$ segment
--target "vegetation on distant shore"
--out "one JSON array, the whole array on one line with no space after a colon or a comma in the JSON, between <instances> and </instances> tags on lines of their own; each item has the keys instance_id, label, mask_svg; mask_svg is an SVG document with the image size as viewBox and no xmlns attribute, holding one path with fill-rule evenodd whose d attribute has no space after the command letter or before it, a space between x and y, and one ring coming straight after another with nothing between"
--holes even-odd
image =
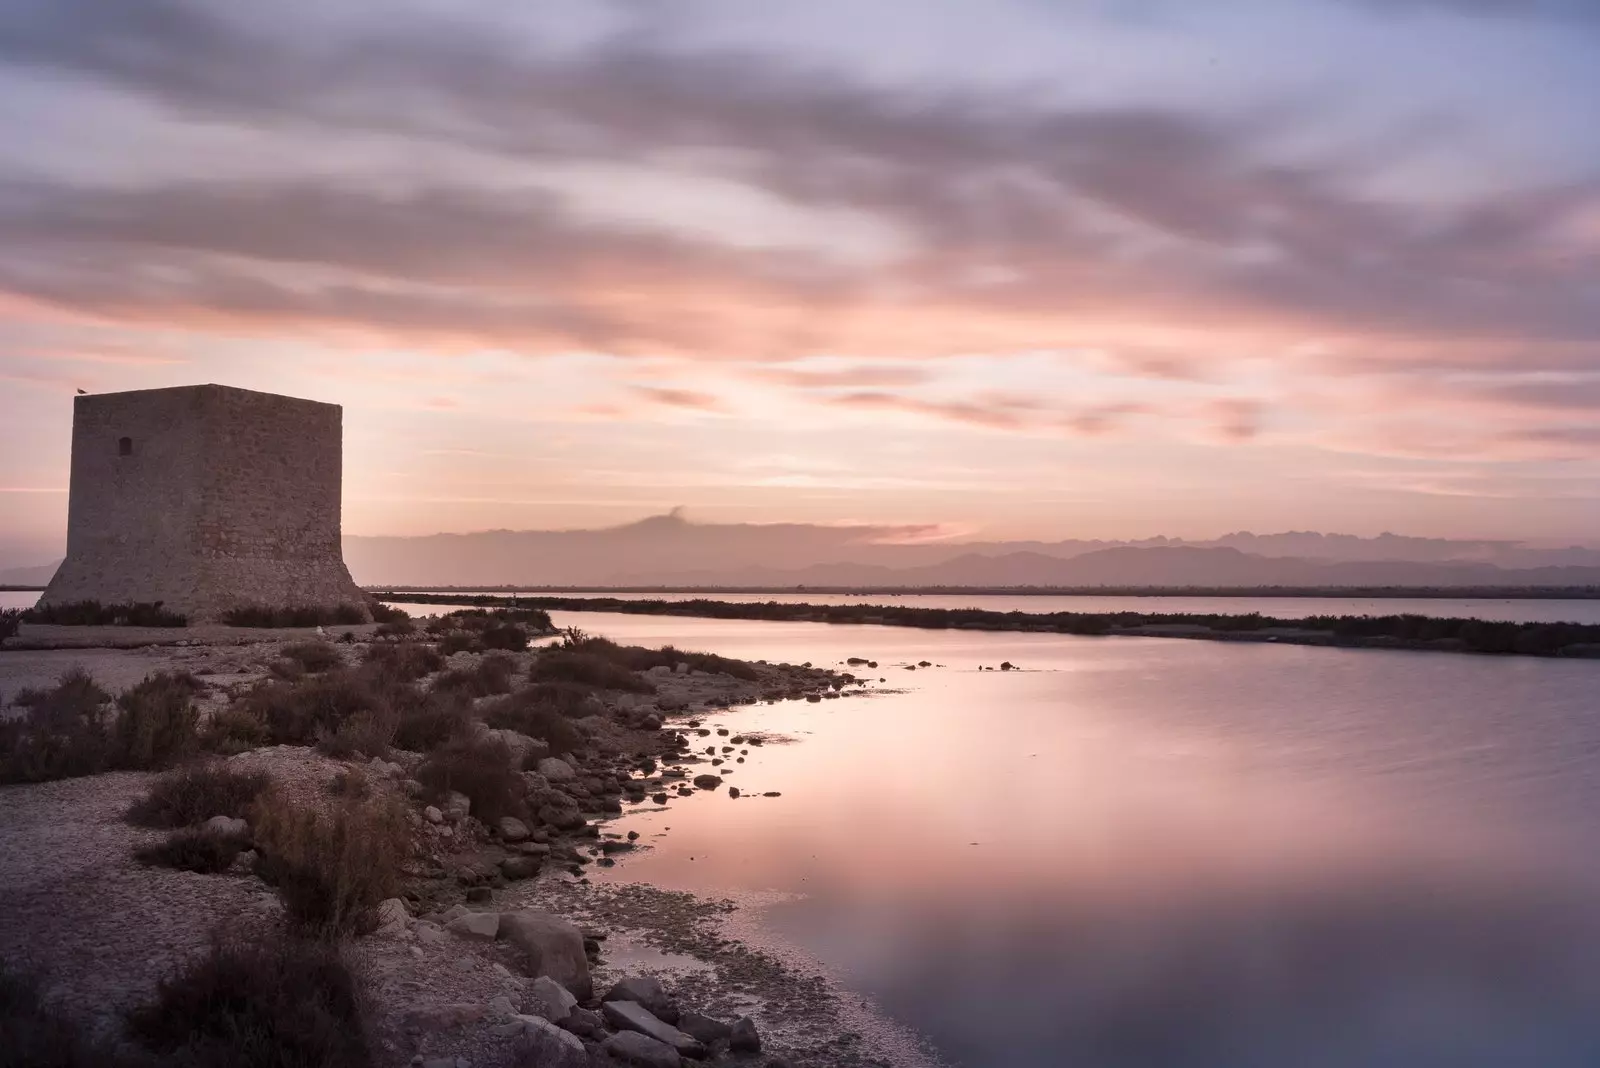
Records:
<instances>
[{"instance_id":1,"label":"vegetation on distant shore","mask_svg":"<svg viewBox=\"0 0 1600 1068\"><path fill-rule=\"evenodd\" d=\"M701 599L673 601L612 598L504 597L404 594L406 601L443 605L465 603L484 608L500 604L527 609L604 612L642 615L886 625L934 629L1041 632L1091 636L1122 634L1228 640L1268 640L1289 643L1538 656L1600 656L1600 624L1504 622L1407 614L1380 616L1315 616L1288 620L1259 614L1111 612L1107 613L994 611L869 604L829 605L778 602L748 603Z\"/></svg>"}]
</instances>

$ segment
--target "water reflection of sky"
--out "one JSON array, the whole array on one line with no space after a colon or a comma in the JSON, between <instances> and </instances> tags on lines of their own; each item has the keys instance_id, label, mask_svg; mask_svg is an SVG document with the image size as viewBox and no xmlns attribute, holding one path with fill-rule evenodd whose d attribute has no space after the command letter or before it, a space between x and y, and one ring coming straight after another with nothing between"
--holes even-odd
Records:
<instances>
[{"instance_id":1,"label":"water reflection of sky","mask_svg":"<svg viewBox=\"0 0 1600 1068\"><path fill-rule=\"evenodd\" d=\"M1600 980L1583 875L1568 861L1593 853L1600 800L1600 718L1591 697L1596 664L1178 642L563 614L556 621L626 640L825 665L855 654L874 658L898 692L826 703L751 707L720 714L706 724L791 733L798 742L755 749L726 779L747 793L780 790L781 798L703 795L621 820L655 848L625 861L611 876L704 891L779 890L798 894L763 911L764 926L822 960L967 1065L1582 1065L1600 1055L1600 1025L1588 1020ZM975 671L1006 658L1031 670L1006 674ZM912 673L891 665L926 658L948 666Z\"/></svg>"}]
</instances>

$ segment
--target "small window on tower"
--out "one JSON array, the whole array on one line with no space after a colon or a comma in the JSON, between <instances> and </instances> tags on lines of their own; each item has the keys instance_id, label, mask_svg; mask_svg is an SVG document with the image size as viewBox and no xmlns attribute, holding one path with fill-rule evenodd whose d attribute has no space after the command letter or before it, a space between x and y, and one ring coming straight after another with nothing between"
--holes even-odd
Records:
<instances>
[{"instance_id":1,"label":"small window on tower","mask_svg":"<svg viewBox=\"0 0 1600 1068\"><path fill-rule=\"evenodd\" d=\"M120 438L118 442L118 452L119 456L130 456L133 452L133 442L131 438L126 436Z\"/></svg>"}]
</instances>

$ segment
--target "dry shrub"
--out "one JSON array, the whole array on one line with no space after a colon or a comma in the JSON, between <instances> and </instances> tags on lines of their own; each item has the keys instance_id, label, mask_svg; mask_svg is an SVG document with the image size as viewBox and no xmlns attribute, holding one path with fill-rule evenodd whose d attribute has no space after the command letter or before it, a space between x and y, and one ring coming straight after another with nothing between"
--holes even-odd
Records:
<instances>
[{"instance_id":1,"label":"dry shrub","mask_svg":"<svg viewBox=\"0 0 1600 1068\"><path fill-rule=\"evenodd\" d=\"M472 722L471 700L462 693L436 690L428 693L420 700L401 708L392 744L399 748L415 752L426 752L467 731Z\"/></svg>"},{"instance_id":2,"label":"dry shrub","mask_svg":"<svg viewBox=\"0 0 1600 1068\"><path fill-rule=\"evenodd\" d=\"M410 682L444 669L444 661L439 652L429 645L418 642L400 642L392 644L371 645L366 651L363 660L364 669L386 679L403 682Z\"/></svg>"},{"instance_id":3,"label":"dry shrub","mask_svg":"<svg viewBox=\"0 0 1600 1068\"><path fill-rule=\"evenodd\" d=\"M0 720L0 783L39 782L95 774L115 766L110 696L80 668L72 668L61 676L56 686L48 689L26 689L16 694L13 702L29 709L24 717Z\"/></svg>"},{"instance_id":4,"label":"dry shrub","mask_svg":"<svg viewBox=\"0 0 1600 1068\"><path fill-rule=\"evenodd\" d=\"M622 646L604 638L586 636L579 632L572 632L562 649L595 655L634 671L645 671L658 666L676 667L678 663L685 663L692 669L714 674L725 674L748 681L759 681L760 675L751 664L713 654L683 651L670 646L654 649L637 646Z\"/></svg>"},{"instance_id":5,"label":"dry shrub","mask_svg":"<svg viewBox=\"0 0 1600 1068\"><path fill-rule=\"evenodd\" d=\"M439 652L447 657L461 652L479 652L485 648L476 634L464 631L450 631L442 635L439 644Z\"/></svg>"},{"instance_id":6,"label":"dry shrub","mask_svg":"<svg viewBox=\"0 0 1600 1068\"><path fill-rule=\"evenodd\" d=\"M417 777L437 800L453 790L470 798L472 815L487 824L505 816L527 817L526 784L519 770L513 767L509 748L498 740L457 737L447 742L432 753L418 770Z\"/></svg>"},{"instance_id":7,"label":"dry shrub","mask_svg":"<svg viewBox=\"0 0 1600 1068\"><path fill-rule=\"evenodd\" d=\"M563 649L544 650L535 661L530 672L530 680L536 682L574 682L600 689L645 693L655 693L655 687L625 667L606 657L590 652Z\"/></svg>"},{"instance_id":8,"label":"dry shrub","mask_svg":"<svg viewBox=\"0 0 1600 1068\"><path fill-rule=\"evenodd\" d=\"M568 753L582 746L584 739L567 710L582 706L574 704L565 689L554 689L548 684L539 684L522 690L492 703L485 711L485 721L490 727L512 730L545 741L556 755ZM595 708L589 704L583 714L591 714Z\"/></svg>"},{"instance_id":9,"label":"dry shrub","mask_svg":"<svg viewBox=\"0 0 1600 1068\"><path fill-rule=\"evenodd\" d=\"M496 623L482 630L480 640L484 648L489 649L513 651L522 651L528 648L530 636L525 628L515 623Z\"/></svg>"},{"instance_id":10,"label":"dry shrub","mask_svg":"<svg viewBox=\"0 0 1600 1068\"><path fill-rule=\"evenodd\" d=\"M140 862L149 865L207 874L226 871L245 847L245 841L237 836L225 835L195 827L186 827L175 831L162 841L136 850L135 855Z\"/></svg>"},{"instance_id":11,"label":"dry shrub","mask_svg":"<svg viewBox=\"0 0 1600 1068\"><path fill-rule=\"evenodd\" d=\"M360 992L353 976L335 946L276 936L263 941L215 940L208 953L160 984L154 1002L129 1014L129 1031L138 1042L164 1057L162 1062L207 1068L368 1068L373 1062L362 1021Z\"/></svg>"},{"instance_id":12,"label":"dry shrub","mask_svg":"<svg viewBox=\"0 0 1600 1068\"><path fill-rule=\"evenodd\" d=\"M38 977L16 971L0 960L0 1065L33 1068L115 1068L134 1063L110 1049L93 1043L85 1037L82 1027L69 1020L42 997Z\"/></svg>"},{"instance_id":13,"label":"dry shrub","mask_svg":"<svg viewBox=\"0 0 1600 1068\"><path fill-rule=\"evenodd\" d=\"M516 670L516 660L504 653L493 653L483 657L477 664L470 668L453 669L442 674L433 684L433 689L445 692L457 692L470 697L481 697L509 693Z\"/></svg>"},{"instance_id":14,"label":"dry shrub","mask_svg":"<svg viewBox=\"0 0 1600 1068\"><path fill-rule=\"evenodd\" d=\"M375 711L358 713L342 723L336 729L319 734L316 745L319 751L337 759L350 759L358 757L381 757L387 754L397 729L398 715L391 709L386 707Z\"/></svg>"},{"instance_id":15,"label":"dry shrub","mask_svg":"<svg viewBox=\"0 0 1600 1068\"><path fill-rule=\"evenodd\" d=\"M252 822L261 875L276 887L292 924L309 935L328 938L372 928L378 904L398 892L402 866L411 852L405 810L391 798L344 802L323 810L293 805L271 790L255 806Z\"/></svg>"},{"instance_id":16,"label":"dry shrub","mask_svg":"<svg viewBox=\"0 0 1600 1068\"><path fill-rule=\"evenodd\" d=\"M203 762L181 767L155 780L144 797L130 808L128 815L130 821L143 826L182 827L199 823L218 815L245 818L256 801L271 785L270 776L263 772L243 772L232 769L222 762Z\"/></svg>"},{"instance_id":17,"label":"dry shrub","mask_svg":"<svg viewBox=\"0 0 1600 1068\"><path fill-rule=\"evenodd\" d=\"M198 721L199 715L192 698L202 689L200 681L187 672L160 672L147 677L118 698L119 715L116 721L114 742L119 767L144 770L163 767L180 758L191 755L199 748Z\"/></svg>"},{"instance_id":18,"label":"dry shrub","mask_svg":"<svg viewBox=\"0 0 1600 1068\"><path fill-rule=\"evenodd\" d=\"M334 796L354 800L363 800L372 795L371 783L365 771L359 767L349 767L337 773L329 785L328 792Z\"/></svg>"},{"instance_id":19,"label":"dry shrub","mask_svg":"<svg viewBox=\"0 0 1600 1068\"><path fill-rule=\"evenodd\" d=\"M211 716L201 733L201 745L205 750L224 755L232 755L264 746L271 742L271 733L262 715L241 704L216 711Z\"/></svg>"},{"instance_id":20,"label":"dry shrub","mask_svg":"<svg viewBox=\"0 0 1600 1068\"><path fill-rule=\"evenodd\" d=\"M318 673L342 666L342 659L336 650L329 643L321 641L308 641L288 645L281 650L280 655L284 658L299 665L305 673Z\"/></svg>"},{"instance_id":21,"label":"dry shrub","mask_svg":"<svg viewBox=\"0 0 1600 1068\"><path fill-rule=\"evenodd\" d=\"M378 712L381 708L381 699L365 676L344 668L294 682L271 681L260 684L240 699L239 708L256 716L265 724L270 740L277 744L312 744L325 735L334 733L349 720L359 714Z\"/></svg>"}]
</instances>

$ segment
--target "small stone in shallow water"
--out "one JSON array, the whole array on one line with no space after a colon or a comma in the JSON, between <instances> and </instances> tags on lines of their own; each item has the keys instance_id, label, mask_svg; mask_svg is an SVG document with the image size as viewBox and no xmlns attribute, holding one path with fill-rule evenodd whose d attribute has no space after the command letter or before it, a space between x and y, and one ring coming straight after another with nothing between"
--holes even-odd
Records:
<instances>
[{"instance_id":1,"label":"small stone in shallow water","mask_svg":"<svg viewBox=\"0 0 1600 1068\"><path fill-rule=\"evenodd\" d=\"M761 795L765 797L773 798L782 796L780 791L766 791Z\"/></svg>"},{"instance_id":2,"label":"small stone in shallow water","mask_svg":"<svg viewBox=\"0 0 1600 1068\"><path fill-rule=\"evenodd\" d=\"M740 792L739 788L730 786L728 791L730 798L737 798L740 796Z\"/></svg>"},{"instance_id":3,"label":"small stone in shallow water","mask_svg":"<svg viewBox=\"0 0 1600 1068\"><path fill-rule=\"evenodd\" d=\"M693 783L696 787L709 790L714 789L721 785L722 779L716 775L705 774L694 777Z\"/></svg>"}]
</instances>

